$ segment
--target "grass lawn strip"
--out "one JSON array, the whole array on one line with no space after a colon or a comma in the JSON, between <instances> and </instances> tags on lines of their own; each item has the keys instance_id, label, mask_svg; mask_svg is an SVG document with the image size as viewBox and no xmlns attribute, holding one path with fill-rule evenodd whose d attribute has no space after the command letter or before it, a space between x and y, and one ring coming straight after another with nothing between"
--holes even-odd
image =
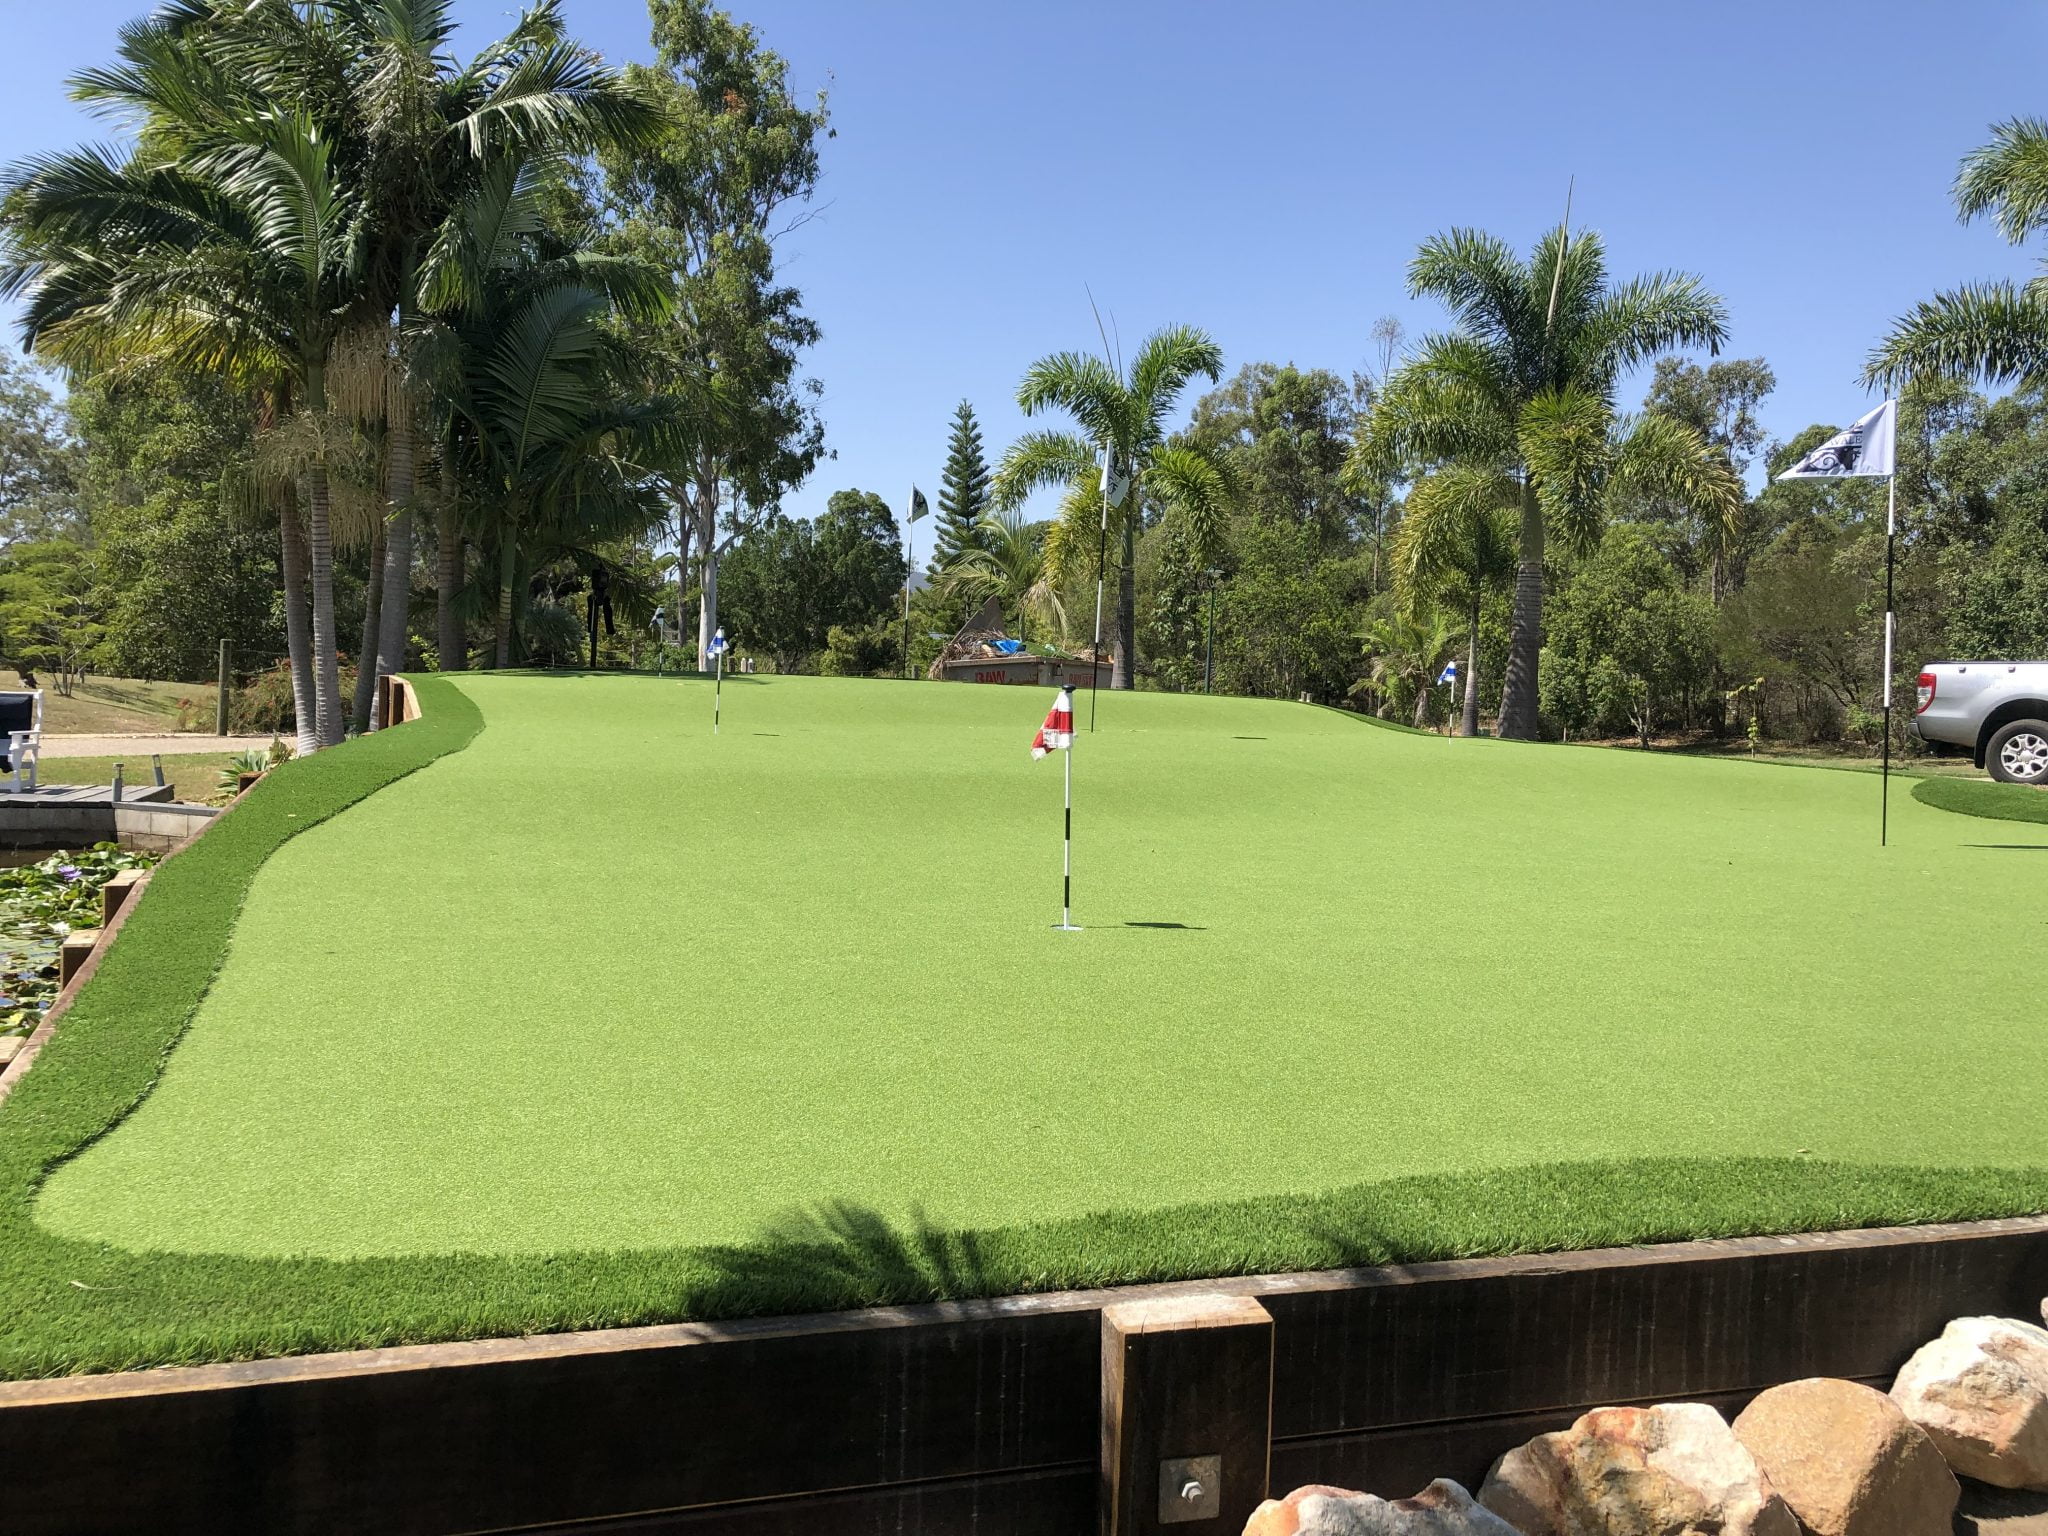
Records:
<instances>
[{"instance_id":1,"label":"grass lawn strip","mask_svg":"<svg viewBox=\"0 0 2048 1536\"><path fill-rule=\"evenodd\" d=\"M2048 824L2048 792L2038 787L1978 780L1928 780L1914 785L1913 798L1938 809L1987 819Z\"/></svg>"},{"instance_id":2,"label":"grass lawn strip","mask_svg":"<svg viewBox=\"0 0 2048 1536\"><path fill-rule=\"evenodd\" d=\"M130 792L153 784L152 767L147 752L132 752L119 757L44 757L39 764L39 781L45 784L109 785L116 761L123 765L125 789ZM170 754L162 757L166 778L176 799L204 805L221 794L220 774L234 758L230 753Z\"/></svg>"},{"instance_id":3,"label":"grass lawn strip","mask_svg":"<svg viewBox=\"0 0 2048 1536\"><path fill-rule=\"evenodd\" d=\"M1077 760L1083 936L1044 929L1056 885L1057 770L1024 761L1018 693L749 679L714 745L694 681L425 679L427 719L285 768L165 872L0 1125L0 1342L7 1375L1300 1267L2027 1213L2048 1207L2035 1078L1995 1026L1998 965L1934 1038L1900 984L1913 932L1987 922L1982 859L1932 812L1900 817L1891 864L1879 864L1860 782L1839 774L1743 775L1731 765L1410 737L1284 704L1116 697ZM229 960L156 1096L36 1197L44 1175L139 1103L226 951ZM475 744L307 837L284 839L467 740ZM1984 1103L1967 1118L1925 1110L1965 1080ZM398 952L416 957L403 983L365 986Z\"/></svg>"}]
</instances>

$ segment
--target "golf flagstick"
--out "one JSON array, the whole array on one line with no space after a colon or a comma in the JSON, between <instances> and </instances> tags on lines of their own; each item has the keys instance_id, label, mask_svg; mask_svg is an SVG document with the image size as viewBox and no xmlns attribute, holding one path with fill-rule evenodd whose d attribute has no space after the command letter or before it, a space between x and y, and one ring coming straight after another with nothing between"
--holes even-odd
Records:
<instances>
[{"instance_id":1,"label":"golf flagstick","mask_svg":"<svg viewBox=\"0 0 2048 1536\"><path fill-rule=\"evenodd\" d=\"M1063 686L1031 744L1031 755L1034 761L1053 751L1064 752L1066 759L1064 766L1064 805L1062 923L1054 926L1055 931L1083 931L1071 922L1071 851L1072 817L1071 772L1074 738L1071 687Z\"/></svg>"},{"instance_id":2,"label":"golf flagstick","mask_svg":"<svg viewBox=\"0 0 2048 1536\"><path fill-rule=\"evenodd\" d=\"M1892 676L1896 633L1893 589L1896 534L1896 398L1864 414L1846 430L1834 435L1775 478L1780 481L1807 478L1884 478L1888 479L1882 701L1884 734L1880 820L1880 846L1888 844L1888 794L1893 692Z\"/></svg>"},{"instance_id":3,"label":"golf flagstick","mask_svg":"<svg viewBox=\"0 0 2048 1536\"><path fill-rule=\"evenodd\" d=\"M714 634L712 645L715 669L714 694L714 735L719 734L722 696L722 682L723 658L728 644L721 626Z\"/></svg>"},{"instance_id":4,"label":"golf flagstick","mask_svg":"<svg viewBox=\"0 0 2048 1536\"><path fill-rule=\"evenodd\" d=\"M1888 800L1891 728L1893 711L1893 679L1896 620L1893 591L1896 533L1896 474L1895 467L1888 480L1885 598L1885 624L1883 650L1883 765L1882 769L1880 847L1888 845Z\"/></svg>"}]
</instances>

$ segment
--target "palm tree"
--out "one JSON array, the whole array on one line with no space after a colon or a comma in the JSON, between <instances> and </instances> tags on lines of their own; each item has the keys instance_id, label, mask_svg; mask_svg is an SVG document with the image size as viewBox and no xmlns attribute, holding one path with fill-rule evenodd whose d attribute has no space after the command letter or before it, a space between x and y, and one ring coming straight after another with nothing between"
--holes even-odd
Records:
<instances>
[{"instance_id":1,"label":"palm tree","mask_svg":"<svg viewBox=\"0 0 2048 1536\"><path fill-rule=\"evenodd\" d=\"M1479 626L1483 598L1514 580L1516 570L1520 488L1510 476L1467 465L1452 465L1417 482L1408 497L1392 551L1395 588L1412 611L1441 606L1457 612L1466 619L1467 639L1462 716L1458 735L1478 736Z\"/></svg>"},{"instance_id":2,"label":"palm tree","mask_svg":"<svg viewBox=\"0 0 2048 1536\"><path fill-rule=\"evenodd\" d=\"M588 53L565 41L555 0L543 0L464 70L447 63L447 0L260 0L241 6L178 0L124 31L119 63L77 77L74 94L136 126L140 148L124 162L91 151L30 162L13 174L5 285L26 295L24 333L36 349L76 367L108 367L154 358L244 374L252 389L295 408L307 494L312 659L292 672L312 678L304 746L339 741L343 729L333 617L329 466L333 452L353 435L349 422L329 419L330 390L382 432L386 506L394 510L382 575L391 599L363 647L365 671L399 666L410 586L414 414L422 392L408 365L419 260L453 207L499 158L568 152L651 130L659 115ZM387 380L351 381L334 367L335 344L352 329L371 329ZM283 528L288 588L296 539Z\"/></svg>"},{"instance_id":3,"label":"palm tree","mask_svg":"<svg viewBox=\"0 0 2048 1536\"><path fill-rule=\"evenodd\" d=\"M1724 517L1739 515L1740 483L1696 431L1665 418L1646 416L1624 435L1613 404L1617 380L1623 371L1668 350L1693 346L1716 348L1725 336L1724 306L1692 275L1661 274L1610 283L1598 235L1559 228L1544 237L1526 262L1490 234L1460 228L1425 242L1409 268L1410 293L1437 297L1451 310L1455 329L1427 337L1387 381L1360 442L1360 472L1396 467L1414 473L1459 463L1512 479L1516 491L1518 558L1510 646L1498 734L1531 740L1538 734L1537 693L1545 555L1552 533L1581 548L1597 539L1606 487L1618 475Z\"/></svg>"},{"instance_id":4,"label":"palm tree","mask_svg":"<svg viewBox=\"0 0 2048 1536\"><path fill-rule=\"evenodd\" d=\"M671 289L659 269L630 259L561 251L542 226L536 168L507 159L473 189L424 267L424 291L443 312L456 360L446 402L454 423L451 470L482 494L468 498L483 511L482 540L496 557L495 665L511 665L519 574L608 538L642 530L661 517L650 463L664 453L691 451L698 422L676 397L656 395L630 373L634 353L613 323L620 316L651 322L668 305Z\"/></svg>"},{"instance_id":5,"label":"palm tree","mask_svg":"<svg viewBox=\"0 0 2048 1536\"><path fill-rule=\"evenodd\" d=\"M305 471L315 745L338 743L343 731L334 612L329 464L345 433L326 408L327 353L358 290L361 251L359 209L336 175L334 144L305 114L260 111L252 104L219 122L151 124L142 148L123 163L93 149L31 160L9 176L6 262L0 289L22 296L21 329L27 346L66 365L87 370L161 361L175 367L230 373L291 403ZM172 49L145 56L152 67L176 58Z\"/></svg>"},{"instance_id":6,"label":"palm tree","mask_svg":"<svg viewBox=\"0 0 2048 1536\"><path fill-rule=\"evenodd\" d=\"M1049 574L1057 581L1095 568L1103 512L1099 477L1104 456L1130 476L1130 492L1106 515L1118 548L1118 591L1113 640L1112 688L1132 687L1136 660L1135 549L1147 501L1165 515L1184 519L1197 563L1209 563L1221 542L1223 517L1234 493L1225 462L1206 446L1167 442L1166 423L1187 383L1199 376L1214 381L1221 377L1222 351L1203 331L1174 325L1149 336L1123 376L1104 360L1074 352L1057 353L1032 364L1018 390L1018 403L1028 416L1061 410L1073 419L1076 430L1028 432L1008 449L994 479L994 500L999 509L1016 509L1032 492L1051 485L1064 488L1059 518L1047 536Z\"/></svg>"},{"instance_id":7,"label":"palm tree","mask_svg":"<svg viewBox=\"0 0 2048 1536\"><path fill-rule=\"evenodd\" d=\"M1868 359L1866 380L1893 389L1919 376L2004 383L2048 382L2048 271L2021 286L2005 281L1974 284L1936 295L1898 321ZM1952 193L1962 220L1988 215L2009 243L2019 245L2048 225L2048 121L2015 118L1994 127L1992 141L1972 152L1962 163Z\"/></svg>"},{"instance_id":8,"label":"palm tree","mask_svg":"<svg viewBox=\"0 0 2048 1536\"><path fill-rule=\"evenodd\" d=\"M1378 696L1381 716L1408 689L1414 689L1415 706L1412 723L1419 729L1428 722L1430 689L1456 641L1456 631L1441 613L1416 614L1411 611L1374 618L1360 636L1369 665L1368 676L1352 690Z\"/></svg>"},{"instance_id":9,"label":"palm tree","mask_svg":"<svg viewBox=\"0 0 2048 1536\"><path fill-rule=\"evenodd\" d=\"M471 198L494 171L641 141L660 126L661 112L589 51L567 41L556 0L529 8L509 32L460 69L449 63L449 0L358 0L334 8L347 36L346 101L362 161L371 249L365 314L377 330L388 375L382 401L389 528L380 582L385 596L369 667L373 673L402 668L410 601L417 421L431 402L414 354L430 309L421 283L431 280L429 253L459 213L475 214ZM454 582L459 579L460 527L450 519L439 528L447 545L439 562L442 665L459 667L464 659L459 627L450 636Z\"/></svg>"},{"instance_id":10,"label":"palm tree","mask_svg":"<svg viewBox=\"0 0 2048 1536\"><path fill-rule=\"evenodd\" d=\"M1045 547L1051 523L1028 521L1016 510L983 514L972 526L972 542L960 546L939 578L939 587L948 598L960 600L970 612L993 597L1020 621L1020 638L1029 640L1029 619L1034 616L1064 637L1067 623L1064 606L1049 573Z\"/></svg>"}]
</instances>

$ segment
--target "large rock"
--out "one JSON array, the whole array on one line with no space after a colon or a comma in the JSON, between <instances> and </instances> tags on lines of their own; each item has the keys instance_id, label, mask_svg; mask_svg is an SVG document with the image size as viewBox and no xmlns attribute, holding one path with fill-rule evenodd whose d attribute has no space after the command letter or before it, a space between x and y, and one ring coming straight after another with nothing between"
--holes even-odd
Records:
<instances>
[{"instance_id":1,"label":"large rock","mask_svg":"<svg viewBox=\"0 0 2048 1536\"><path fill-rule=\"evenodd\" d=\"M1733 1422L1733 1432L1760 1465L1774 1488L1812 1536L1950 1536L1960 1489L1938 1448L1892 1399L1868 1387L1843 1380L1816 1378L1774 1387L1759 1395Z\"/></svg>"},{"instance_id":2,"label":"large rock","mask_svg":"<svg viewBox=\"0 0 2048 1536\"><path fill-rule=\"evenodd\" d=\"M1253 1514L1245 1529L1245 1536L1516 1536L1514 1528L1473 1500L1470 1494L1458 1483L1440 1478L1412 1498L1393 1500L1323 1485L1311 1485L1296 1489L1282 1500L1265 1500Z\"/></svg>"},{"instance_id":3,"label":"large rock","mask_svg":"<svg viewBox=\"0 0 2048 1536\"><path fill-rule=\"evenodd\" d=\"M1753 1457L1714 1409L1699 1404L1672 1404L1646 1408L1604 1408L1585 1414L1569 1430L1540 1436L1503 1456L1488 1475L1479 1500L1528 1536L1800 1536L1797 1521Z\"/></svg>"},{"instance_id":4,"label":"large rock","mask_svg":"<svg viewBox=\"0 0 2048 1536\"><path fill-rule=\"evenodd\" d=\"M1900 1372L1890 1394L1910 1419L1924 1429L1955 1471L2002 1488L2048 1490L2048 1330L2023 1322L1991 1317L1964 1317L1951 1322L1940 1337L1919 1349Z\"/></svg>"}]
</instances>

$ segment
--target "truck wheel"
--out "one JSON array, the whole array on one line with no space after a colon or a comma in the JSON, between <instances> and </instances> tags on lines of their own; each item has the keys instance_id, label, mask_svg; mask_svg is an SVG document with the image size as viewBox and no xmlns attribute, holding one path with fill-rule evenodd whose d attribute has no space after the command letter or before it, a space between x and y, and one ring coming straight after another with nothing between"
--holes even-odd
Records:
<instances>
[{"instance_id":1,"label":"truck wheel","mask_svg":"<svg viewBox=\"0 0 2048 1536\"><path fill-rule=\"evenodd\" d=\"M2033 785L2048 784L2048 721L2023 719L2006 723L1994 732L1987 745L1986 765L1992 777L2000 782Z\"/></svg>"}]
</instances>

